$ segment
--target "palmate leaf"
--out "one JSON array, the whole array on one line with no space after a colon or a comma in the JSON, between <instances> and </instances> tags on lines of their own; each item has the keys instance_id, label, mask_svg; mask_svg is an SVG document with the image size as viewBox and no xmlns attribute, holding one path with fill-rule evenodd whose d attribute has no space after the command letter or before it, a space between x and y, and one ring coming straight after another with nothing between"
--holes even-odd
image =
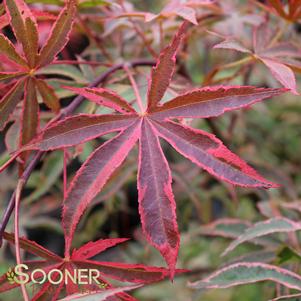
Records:
<instances>
[{"instance_id":1,"label":"palmate leaf","mask_svg":"<svg viewBox=\"0 0 301 301\"><path fill-rule=\"evenodd\" d=\"M228 39L214 46L214 48L230 49L247 54L263 63L269 70L275 79L281 83L285 87L295 94L298 94L296 86L296 81L294 73L291 69L298 71L299 61L294 59L301 57L301 50L291 43L272 43L273 39L273 31L268 27L268 23L266 22L254 28L253 35L253 50L247 48L237 40Z\"/></svg>"},{"instance_id":2,"label":"palmate leaf","mask_svg":"<svg viewBox=\"0 0 301 301\"><path fill-rule=\"evenodd\" d=\"M139 288L141 285L159 281L169 276L169 272L166 268L148 266L137 264L130 264L114 262L103 262L92 260L90 258L129 239L120 238L112 239L101 239L94 242L89 242L78 249L74 249L70 257L63 258L55 254L36 243L25 238L20 238L20 247L24 250L34 255L42 258L43 260L30 261L24 262L29 268L26 272L30 275L33 270L37 268L41 268L46 272L56 268L63 272L67 269L73 274L75 269L95 269L99 271L101 279L98 280L104 284L103 290L109 292L113 287L107 282L106 278L115 279L124 282L137 283ZM64 288L65 284L59 285L54 285L49 282L47 282L42 285L40 290L36 293L32 300L47 300L56 301L60 293ZM20 286L17 283L11 284L7 281L6 273L0 279L0 292L4 292ZM70 280L66 285L67 296L80 293L80 289L77 284L73 284ZM116 289L117 300L135 301L136 299L121 290ZM85 284L85 290L93 292L101 288L94 283L89 284ZM11 243L14 243L14 234L4 232L4 238ZM180 273L185 272L182 270L177 270L176 273ZM39 273L35 276L39 277ZM55 289L54 294L52 289Z\"/></svg>"},{"instance_id":3,"label":"palmate leaf","mask_svg":"<svg viewBox=\"0 0 301 301\"><path fill-rule=\"evenodd\" d=\"M3 2L6 10L6 15L18 42L22 45L23 53L19 54L16 50L15 47L4 35L0 34L0 54L3 55L5 62L9 62L16 70L11 72L0 72L0 80L6 80L11 79L13 84L17 77L17 81L15 84L0 101L0 131L4 128L18 103L23 98L24 101L21 119L20 137L19 141L21 146L27 143L35 136L38 131L39 123L39 107L37 97L37 92L41 95L43 102L53 111L58 112L60 108L59 100L54 91L44 80L39 78L39 68L52 62L63 48L67 42L71 31L76 8L76 4L74 0L68 0L66 5L57 18L50 33L47 41L40 51L38 45L39 40L37 23L35 16L23 0L7 0Z\"/></svg>"},{"instance_id":4,"label":"palmate leaf","mask_svg":"<svg viewBox=\"0 0 301 301\"><path fill-rule=\"evenodd\" d=\"M73 235L81 216L88 205L104 186L117 167L121 164L139 139L139 165L138 176L139 210L143 230L149 242L161 252L169 266L172 274L175 269L180 239L177 226L175 210L175 203L171 187L171 179L169 167L161 148L159 138L163 138L180 153L190 160L206 170L214 176L233 184L248 187L257 187L268 188L277 186L262 177L250 166L224 146L222 142L211 134L182 125L172 120L183 117L204 118L220 115L227 111L245 107L262 100L283 93L285 89L264 89L246 86L204 88L185 93L162 105L160 101L168 86L175 67L175 57L180 41L184 35L186 23L179 30L171 43L160 55L157 65L153 69L148 92L148 107L146 112L137 113L131 109L126 111L117 109L120 113L108 115L78 115L56 123L42 132L35 141L21 150L36 149L46 151L74 145L102 136L110 132L119 132L116 136L95 150L78 171L71 183L64 203L63 214L63 222L66 239L66 251L70 250ZM116 97L110 90L88 89L77 89L78 93L89 99L110 107L126 103L120 96Z\"/></svg>"},{"instance_id":5,"label":"palmate leaf","mask_svg":"<svg viewBox=\"0 0 301 301\"><path fill-rule=\"evenodd\" d=\"M227 288L235 286L244 284L270 280L283 285L289 288L294 289L301 291L301 277L297 274L285 269L272 265L255 262L253 263L237 263L226 267L212 274L208 277L202 280L189 284L189 287L196 289L198 289Z\"/></svg>"}]
</instances>

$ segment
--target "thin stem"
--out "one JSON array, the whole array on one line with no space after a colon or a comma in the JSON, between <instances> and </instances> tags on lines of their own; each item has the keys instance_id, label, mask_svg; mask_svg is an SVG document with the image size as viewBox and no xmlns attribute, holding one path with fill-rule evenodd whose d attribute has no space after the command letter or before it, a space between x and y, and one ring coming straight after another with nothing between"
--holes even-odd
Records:
<instances>
[{"instance_id":1,"label":"thin stem","mask_svg":"<svg viewBox=\"0 0 301 301\"><path fill-rule=\"evenodd\" d=\"M68 156L68 152L67 148L64 148L63 153L63 195L64 199L66 199L67 193L67 168Z\"/></svg>"},{"instance_id":2,"label":"thin stem","mask_svg":"<svg viewBox=\"0 0 301 301\"><path fill-rule=\"evenodd\" d=\"M128 67L127 65L123 65L125 66L123 67L130 81L136 97L137 102L141 112L142 114L145 111L141 97L139 91L137 84L133 76L131 71Z\"/></svg>"},{"instance_id":3,"label":"thin stem","mask_svg":"<svg viewBox=\"0 0 301 301\"><path fill-rule=\"evenodd\" d=\"M237 61L223 65L218 68L222 70L224 69L227 69L237 67L241 65L249 62L253 60L253 57L252 56L248 56L246 57L241 59Z\"/></svg>"},{"instance_id":4,"label":"thin stem","mask_svg":"<svg viewBox=\"0 0 301 301\"><path fill-rule=\"evenodd\" d=\"M24 180L20 179L18 182L16 190L15 207L15 215L14 228L15 235L14 233L15 239L15 244L16 260L18 266L22 263L21 258L20 246L19 235L19 206L20 202L21 194L24 184ZM29 298L26 289L25 285L22 281L20 284L23 297L25 301L29 301Z\"/></svg>"},{"instance_id":5,"label":"thin stem","mask_svg":"<svg viewBox=\"0 0 301 301\"><path fill-rule=\"evenodd\" d=\"M16 190L15 190L12 195L7 206L3 215L2 222L0 225L0 248L2 244L3 234L8 223L10 217L13 211L15 206L15 202ZM72 114L85 98L83 96L79 95L64 109L52 120L48 123L47 127L55 121L60 120ZM32 172L40 160L43 155L43 151L39 151L34 154L33 158L25 169L20 179L24 181L24 186L29 178ZM89 85L90 88L95 87L104 82L110 75L118 70L122 69L125 63L121 63L116 65L115 65L110 68L99 76L96 80ZM142 60L135 60L126 64L133 67L142 66L154 66L156 62L151 60L140 59ZM10 162L13 160L9 160Z\"/></svg>"},{"instance_id":6,"label":"thin stem","mask_svg":"<svg viewBox=\"0 0 301 301\"><path fill-rule=\"evenodd\" d=\"M160 49L162 50L164 46L164 35L163 22L162 18L159 18L159 25L160 41Z\"/></svg>"},{"instance_id":7,"label":"thin stem","mask_svg":"<svg viewBox=\"0 0 301 301\"><path fill-rule=\"evenodd\" d=\"M128 19L131 23L132 24L134 29L138 35L142 40L145 46L151 55L155 58L157 57L157 53L156 52L152 47L150 43L147 39L144 32L142 31L130 15L128 18ZM120 3L123 9L124 13L127 13L126 8L123 1L120 2L122 3Z\"/></svg>"},{"instance_id":8,"label":"thin stem","mask_svg":"<svg viewBox=\"0 0 301 301\"><path fill-rule=\"evenodd\" d=\"M67 60L56 60L58 61L54 61L49 65L58 65L62 64L77 65L83 65L100 66L110 67L113 65L110 63L106 63L95 61L85 61Z\"/></svg>"}]
</instances>

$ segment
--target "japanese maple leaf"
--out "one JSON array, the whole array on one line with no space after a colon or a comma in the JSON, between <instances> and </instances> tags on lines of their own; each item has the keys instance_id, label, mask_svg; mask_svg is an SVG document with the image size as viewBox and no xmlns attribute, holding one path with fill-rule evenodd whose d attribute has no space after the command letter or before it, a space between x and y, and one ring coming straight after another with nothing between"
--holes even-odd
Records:
<instances>
[{"instance_id":1,"label":"japanese maple leaf","mask_svg":"<svg viewBox=\"0 0 301 301\"><path fill-rule=\"evenodd\" d=\"M23 269L23 272L30 276L35 269L42 269L46 274L55 269L60 270L63 274L67 270L74 276L76 269L99 270L99 275L93 274L98 279L87 283L75 283L70 280L66 285L64 281L56 284L46 281L40 286L38 292L36 292L31 300L49 300L54 301L58 299L60 294L65 291L65 295L72 295L83 290L90 292L102 289L109 289L113 287L107 280L107 278L117 280L123 282L128 282L136 284L147 284L160 281L169 276L169 271L161 267L146 266L141 264L131 264L115 262L105 262L90 259L108 249L129 240L125 238L101 239L94 242L89 242L78 249L74 249L70 257L63 258L48 250L36 243L25 238L20 238L20 247L32 254L43 259L41 260L32 260L23 262L28 266L27 270ZM0 293L19 287L19 283L9 283L6 273L0 277ZM117 299L115 297L107 300L117 300L135 301L135 298L126 293L122 292L116 295ZM9 242L14 243L14 235L6 232L3 237ZM35 272L34 279L40 280L44 276L39 272ZM51 279L58 282L58 274L54 273ZM27 286L32 284L30 277ZM181 273L185 270L177 270L177 273Z\"/></svg>"},{"instance_id":2,"label":"japanese maple leaf","mask_svg":"<svg viewBox=\"0 0 301 301\"><path fill-rule=\"evenodd\" d=\"M67 118L54 124L42 132L38 138L23 149L38 149L44 151L52 150L76 145L112 132L119 132L115 137L109 140L94 151L78 171L71 183L63 207L63 222L66 240L66 251L70 249L74 232L82 214L91 201L99 192L116 169L120 166L139 139L138 183L139 201L139 211L143 230L148 241L161 252L169 266L173 275L177 258L180 240L176 217L176 206L171 186L172 180L168 163L161 148L159 138L163 138L181 154L217 178L233 184L248 187L260 187L267 188L275 186L259 175L255 170L224 146L222 142L213 135L178 123L174 119L183 118L205 118L219 116L225 112L245 107L269 97L278 95L287 90L281 89L265 89L248 86L206 87L193 90L178 96L163 104L159 104L170 83L175 67L176 52L183 37L187 23L183 24L169 45L160 54L158 61L151 74L147 96L148 102L146 111L137 112L122 98L111 90L100 88L69 88L94 102L114 109L120 113L101 115L82 114Z\"/></svg>"},{"instance_id":3,"label":"japanese maple leaf","mask_svg":"<svg viewBox=\"0 0 301 301\"><path fill-rule=\"evenodd\" d=\"M281 83L285 87L291 90L294 94L298 94L296 87L296 81L294 73L291 68L300 70L301 62L295 59L301 57L300 49L288 42L273 43L273 33L265 22L253 30L253 49L249 49L237 40L233 39L227 39L213 47L216 48L232 49L249 55L251 60L253 58L262 62L270 71L275 79Z\"/></svg>"},{"instance_id":4,"label":"japanese maple leaf","mask_svg":"<svg viewBox=\"0 0 301 301\"><path fill-rule=\"evenodd\" d=\"M0 72L0 81L10 79L13 85L0 100L0 131L4 128L14 110L23 97L23 108L21 118L20 145L26 144L36 135L39 124L39 106L37 96L38 92L46 106L56 112L60 109L59 100L55 94L54 90L42 79L36 74L39 69L51 63L66 44L72 27L76 6L74 0L68 0L66 5L57 18L44 45L39 49L39 39L37 23L35 17L23 0L4 0L6 12L6 16L9 20L17 41L21 44L23 51L22 55L17 51L15 47L4 35L0 33L0 54L2 61L8 65L14 71L4 72Z\"/></svg>"},{"instance_id":5,"label":"japanese maple leaf","mask_svg":"<svg viewBox=\"0 0 301 301\"><path fill-rule=\"evenodd\" d=\"M223 35L232 36L237 38L245 36L246 29L246 25L259 26L264 20L264 18L258 14L253 13L249 11L249 6L241 11L238 9L239 5L239 1L227 0L223 1L219 1L218 3L220 7L216 12L223 17L221 20L214 25L214 30Z\"/></svg>"}]
</instances>

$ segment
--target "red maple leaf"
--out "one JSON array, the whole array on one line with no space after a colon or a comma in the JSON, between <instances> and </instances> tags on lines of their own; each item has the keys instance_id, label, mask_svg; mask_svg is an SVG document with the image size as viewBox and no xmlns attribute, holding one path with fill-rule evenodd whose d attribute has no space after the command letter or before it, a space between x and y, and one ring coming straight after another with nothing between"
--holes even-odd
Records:
<instances>
[{"instance_id":1,"label":"red maple leaf","mask_svg":"<svg viewBox=\"0 0 301 301\"><path fill-rule=\"evenodd\" d=\"M107 280L107 278L123 282L128 282L140 285L157 282L169 276L169 271L161 267L146 266L141 264L131 264L115 262L107 262L92 260L91 258L108 249L129 240L125 238L105 239L101 239L94 242L89 242L78 249L74 249L69 257L63 258L48 250L36 243L25 238L20 238L20 247L32 254L43 259L41 260L32 260L23 262L29 269L23 269L22 273L26 273L29 277L29 281L25 284L29 286L33 284L32 280L41 281L44 277L43 273L35 270L42 269L46 274L51 274L49 282L47 277L38 288L31 300L33 301L40 300L49 300L54 301L58 299L62 292L67 296L82 292L93 292L103 290L111 289L112 285ZM90 271L94 273L89 279L85 278L75 280L74 283L70 277L65 283L65 278L60 279L59 272L49 272L55 269L61 271L64 276L67 270L74 279L79 269ZM7 278L6 273L0 277L0 293L19 287L18 282L10 283ZM107 300L115 300L135 301L136 299L127 293L121 292L116 294L116 298ZM4 232L4 238L8 241L14 244L14 234ZM181 273L185 270L177 270L177 273ZM58 282L56 285L52 282Z\"/></svg>"},{"instance_id":2,"label":"red maple leaf","mask_svg":"<svg viewBox=\"0 0 301 301\"><path fill-rule=\"evenodd\" d=\"M246 187L261 187L266 188L275 187L272 183L264 179L250 166L224 146L222 142L213 135L200 130L194 129L175 121L180 118L206 118L219 116L225 112L245 107L267 98L283 93L286 89L267 89L248 86L208 87L193 90L178 96L163 104L159 104L169 85L175 68L176 54L188 23L184 23L174 37L170 45L165 48L160 55L157 64L152 70L148 91L148 102L146 111L137 112L122 98L111 90L100 88L69 88L94 102L114 109L120 113L101 115L82 114L67 118L54 124L43 131L35 141L22 150L35 149L47 151L76 145L112 132L119 132L116 136L97 148L80 168L71 183L63 207L63 223L66 241L66 250L68 254L76 227L84 211L92 200L99 192L113 173L123 162L139 139L139 166L138 175L139 211L143 230L149 242L161 252L169 266L173 277L179 246L180 240L176 217L176 205L172 191L172 179L170 170L160 144L160 138L164 139L181 154L214 176L229 183Z\"/></svg>"},{"instance_id":3,"label":"red maple leaf","mask_svg":"<svg viewBox=\"0 0 301 301\"><path fill-rule=\"evenodd\" d=\"M21 116L20 145L26 144L36 135L39 125L39 106L37 98L38 92L46 106L56 112L60 109L59 100L52 87L48 85L46 81L40 78L37 73L41 68L51 63L66 44L71 30L76 9L76 5L74 0L67 1L66 8L62 9L54 24L44 45L39 49L39 34L36 19L34 15L23 0L8 0L4 2L6 13L6 17L10 22L11 27L17 40L21 44L24 54L20 54L6 36L0 33L0 55L2 62L6 64L11 71L7 72L0 72L0 81L10 79L13 84L0 101L0 131L4 128L14 110L23 97L23 108Z\"/></svg>"}]
</instances>

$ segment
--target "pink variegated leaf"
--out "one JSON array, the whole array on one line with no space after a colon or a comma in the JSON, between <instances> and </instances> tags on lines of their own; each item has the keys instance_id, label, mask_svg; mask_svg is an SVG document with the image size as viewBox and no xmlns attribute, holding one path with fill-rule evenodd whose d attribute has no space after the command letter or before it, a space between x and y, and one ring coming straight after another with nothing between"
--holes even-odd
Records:
<instances>
[{"instance_id":1,"label":"pink variegated leaf","mask_svg":"<svg viewBox=\"0 0 301 301\"><path fill-rule=\"evenodd\" d=\"M173 278L180 240L176 219L176 206L171 185L172 180L170 170L166 159L160 146L158 137L152 125L145 119L142 125L140 141L139 158L138 186L139 198L139 211L143 230L149 242L159 250L168 264L171 271L171 276Z\"/></svg>"},{"instance_id":2,"label":"pink variegated leaf","mask_svg":"<svg viewBox=\"0 0 301 301\"><path fill-rule=\"evenodd\" d=\"M40 55L38 63L39 67L45 66L54 60L56 56L64 48L68 41L69 35L72 29L72 27L76 10L76 2L73 0L68 0L66 5L64 9L60 13L57 19L52 28L48 39L43 47L40 52Z\"/></svg>"},{"instance_id":3,"label":"pink variegated leaf","mask_svg":"<svg viewBox=\"0 0 301 301\"><path fill-rule=\"evenodd\" d=\"M20 102L23 94L24 84L25 83L21 80L17 82L16 83L11 90L9 90L0 101L0 130L2 130L5 126L8 121L10 116L19 102Z\"/></svg>"},{"instance_id":4,"label":"pink variegated leaf","mask_svg":"<svg viewBox=\"0 0 301 301\"><path fill-rule=\"evenodd\" d=\"M74 249L72 253L72 259L75 260L81 260L90 258L104 251L109 248L113 247L128 240L128 238L115 238L110 239L101 239L97 241L93 242L91 241L87 243L78 249Z\"/></svg>"},{"instance_id":5,"label":"pink variegated leaf","mask_svg":"<svg viewBox=\"0 0 301 301\"><path fill-rule=\"evenodd\" d=\"M19 65L23 67L23 68L27 66L27 62L25 60L16 50L14 46L4 35L0 33L0 53L5 55L8 59Z\"/></svg>"},{"instance_id":6,"label":"pink variegated leaf","mask_svg":"<svg viewBox=\"0 0 301 301\"><path fill-rule=\"evenodd\" d=\"M243 220L230 218L222 218L203 226L202 225L198 231L199 235L214 236L218 236L226 238L231 238L236 239L243 235L244 231L251 227L251 223ZM267 247L275 247L279 246L279 242L271 237L260 237L253 239L249 242Z\"/></svg>"},{"instance_id":7,"label":"pink variegated leaf","mask_svg":"<svg viewBox=\"0 0 301 301\"><path fill-rule=\"evenodd\" d=\"M261 187L268 188L275 187L274 184L264 179L251 167L224 146L222 142L215 137L215 136L200 130L196 130L173 122L159 122L155 124L160 135L166 140L181 154L211 174L220 179L235 185L250 187Z\"/></svg>"},{"instance_id":8,"label":"pink variegated leaf","mask_svg":"<svg viewBox=\"0 0 301 301\"><path fill-rule=\"evenodd\" d=\"M239 41L231 39L228 39L220 43L215 45L213 48L216 49L229 49L234 50L245 53L251 53L251 51L241 44Z\"/></svg>"},{"instance_id":9,"label":"pink variegated leaf","mask_svg":"<svg viewBox=\"0 0 301 301\"><path fill-rule=\"evenodd\" d=\"M259 222L248 228L235 240L229 245L223 253L223 256L232 251L239 245L244 242L260 237L270 234L277 233L284 233L293 232L301 230L301 224L282 217L273 218L262 222Z\"/></svg>"},{"instance_id":10,"label":"pink variegated leaf","mask_svg":"<svg viewBox=\"0 0 301 301\"><path fill-rule=\"evenodd\" d=\"M88 205L97 194L100 191L117 167L121 165L139 137L140 127L140 121L136 121L130 126L115 137L94 151L78 171L71 184L64 202L63 215L63 222L66 240L66 250L69 252L72 240L76 226L81 216Z\"/></svg>"},{"instance_id":11,"label":"pink variegated leaf","mask_svg":"<svg viewBox=\"0 0 301 301\"><path fill-rule=\"evenodd\" d=\"M82 88L68 87L64 87L64 88L77 93L96 103L100 105L106 106L115 110L122 113L134 113L135 111L127 102L126 100L121 97L113 91L108 89L98 88Z\"/></svg>"},{"instance_id":12,"label":"pink variegated leaf","mask_svg":"<svg viewBox=\"0 0 301 301\"><path fill-rule=\"evenodd\" d=\"M193 90L182 95L180 95L158 107L153 110L153 117L159 120L178 117L189 118L205 118L218 116L228 111L234 110L245 107L270 97L277 96L287 90L281 89L270 89L258 88L250 86L225 86L223 87L206 87L199 89Z\"/></svg>"},{"instance_id":13,"label":"pink variegated leaf","mask_svg":"<svg viewBox=\"0 0 301 301\"><path fill-rule=\"evenodd\" d=\"M298 95L295 76L293 72L290 68L283 64L273 59L263 57L259 57L262 62L267 66L273 75L284 87L289 89L293 93L297 95Z\"/></svg>"},{"instance_id":14,"label":"pink variegated leaf","mask_svg":"<svg viewBox=\"0 0 301 301\"><path fill-rule=\"evenodd\" d=\"M131 123L138 119L136 115L97 115L81 114L75 116L69 117L52 125L40 133L38 138L30 144L24 147L23 149L37 149L45 151L68 147L83 143L106 134L123 130Z\"/></svg>"},{"instance_id":15,"label":"pink variegated leaf","mask_svg":"<svg viewBox=\"0 0 301 301\"><path fill-rule=\"evenodd\" d=\"M196 289L224 288L227 288L248 283L252 283L269 280L283 285L289 288L294 289L301 291L301 277L297 274L285 269L275 266L267 264L255 262L256 263L238 263L231 265L219 270L208 277L202 280L194 282L189 284L189 287Z\"/></svg>"},{"instance_id":16,"label":"pink variegated leaf","mask_svg":"<svg viewBox=\"0 0 301 301\"><path fill-rule=\"evenodd\" d=\"M251 226L251 223L247 221L238 219L228 218L221 218L209 224L200 227L198 231L199 234L204 235L215 236L219 236L227 238L236 238L244 232L244 230Z\"/></svg>"},{"instance_id":17,"label":"pink variegated leaf","mask_svg":"<svg viewBox=\"0 0 301 301\"><path fill-rule=\"evenodd\" d=\"M161 53L158 59L156 66L152 70L151 74L151 78L149 82L148 93L148 111L156 107L161 99L162 99L170 83L172 76L174 72L176 59L176 54L180 44L183 38L187 27L187 23L185 21L177 33L174 37L170 45L165 48Z\"/></svg>"}]
</instances>

